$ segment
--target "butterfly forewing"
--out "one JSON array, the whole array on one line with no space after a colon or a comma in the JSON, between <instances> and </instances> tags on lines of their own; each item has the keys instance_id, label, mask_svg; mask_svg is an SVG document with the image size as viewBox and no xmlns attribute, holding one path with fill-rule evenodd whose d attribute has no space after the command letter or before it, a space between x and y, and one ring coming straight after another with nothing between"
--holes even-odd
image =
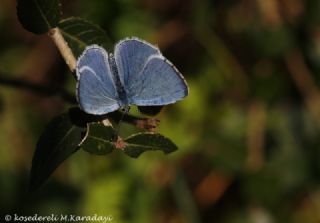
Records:
<instances>
[{"instance_id":1,"label":"butterfly forewing","mask_svg":"<svg viewBox=\"0 0 320 223\"><path fill-rule=\"evenodd\" d=\"M78 79L78 84L77 93L78 99L80 106L85 112L96 115L108 113L118 109L119 107L117 90L114 81L110 68L107 52L102 48L96 45L91 46L86 48L82 55L80 57L77 62L77 66L76 70Z\"/></svg>"},{"instance_id":2,"label":"butterfly forewing","mask_svg":"<svg viewBox=\"0 0 320 223\"><path fill-rule=\"evenodd\" d=\"M160 55L159 49L144 41L134 38L130 39L126 39L121 41L116 45L115 50L115 59L117 64L119 76L122 84L129 95L128 90L131 86L133 82L140 79L141 72L144 66L148 60L150 56L155 55Z\"/></svg>"},{"instance_id":3,"label":"butterfly forewing","mask_svg":"<svg viewBox=\"0 0 320 223\"><path fill-rule=\"evenodd\" d=\"M139 78L130 83L129 89L126 90L129 92L128 97L129 103L142 106L155 105L165 105L173 103L187 96L188 92L188 88L186 83L184 79L177 69L167 60L163 56L159 55L155 55L148 58L148 60L142 70L140 74Z\"/></svg>"}]
</instances>

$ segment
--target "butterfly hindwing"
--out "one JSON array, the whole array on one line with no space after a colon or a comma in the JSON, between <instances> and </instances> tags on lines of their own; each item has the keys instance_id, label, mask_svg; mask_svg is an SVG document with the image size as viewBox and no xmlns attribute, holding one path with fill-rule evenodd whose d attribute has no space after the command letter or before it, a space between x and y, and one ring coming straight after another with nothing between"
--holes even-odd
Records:
<instances>
[{"instance_id":1,"label":"butterfly hindwing","mask_svg":"<svg viewBox=\"0 0 320 223\"><path fill-rule=\"evenodd\" d=\"M88 46L78 60L76 70L78 81L77 95L80 106L85 112L92 114L98 115L103 114L117 110L119 107L118 99L118 95L114 80L113 75L110 69L107 52L103 48L96 45Z\"/></svg>"}]
</instances>

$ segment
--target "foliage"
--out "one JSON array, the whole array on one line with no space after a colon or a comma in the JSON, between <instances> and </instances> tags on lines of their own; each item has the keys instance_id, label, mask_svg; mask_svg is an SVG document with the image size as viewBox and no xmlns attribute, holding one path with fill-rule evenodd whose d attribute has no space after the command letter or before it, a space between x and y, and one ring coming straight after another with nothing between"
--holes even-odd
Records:
<instances>
[{"instance_id":1,"label":"foliage","mask_svg":"<svg viewBox=\"0 0 320 223\"><path fill-rule=\"evenodd\" d=\"M111 42L107 35L101 28L86 20L81 18L75 18L71 17L60 21L58 27L60 28L65 39L72 50L76 57L78 58L87 45L96 44L100 45L106 49L110 49Z\"/></svg>"},{"instance_id":2,"label":"foliage","mask_svg":"<svg viewBox=\"0 0 320 223\"><path fill-rule=\"evenodd\" d=\"M53 119L42 134L37 144L35 152L32 163L31 176L30 188L31 190L37 187L42 184L53 171L57 168L60 163L66 159L71 155L78 150L78 146L80 145L84 138L86 133L86 127L78 126L73 123L69 111Z\"/></svg>"},{"instance_id":3,"label":"foliage","mask_svg":"<svg viewBox=\"0 0 320 223\"><path fill-rule=\"evenodd\" d=\"M61 13L60 8L60 4L58 0L19 0L17 4L17 14L21 23L27 30L36 34L42 34L47 32L51 29L57 26L58 22L59 22Z\"/></svg>"},{"instance_id":4,"label":"foliage","mask_svg":"<svg viewBox=\"0 0 320 223\"><path fill-rule=\"evenodd\" d=\"M143 133L138 133L140 134L133 135L127 138L125 141L127 145L124 149L124 153L131 157L137 158L139 156L144 152L150 150L161 150L165 153L170 153L176 150L178 150L177 149L176 145L171 142L170 140L159 134Z\"/></svg>"}]
</instances>

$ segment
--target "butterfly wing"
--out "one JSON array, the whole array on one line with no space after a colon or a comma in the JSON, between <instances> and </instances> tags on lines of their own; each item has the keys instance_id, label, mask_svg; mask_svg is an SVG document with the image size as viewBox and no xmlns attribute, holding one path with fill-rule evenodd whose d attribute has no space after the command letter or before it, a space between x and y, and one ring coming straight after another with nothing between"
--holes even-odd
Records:
<instances>
[{"instance_id":1,"label":"butterfly wing","mask_svg":"<svg viewBox=\"0 0 320 223\"><path fill-rule=\"evenodd\" d=\"M120 79L121 82L125 89L128 89L133 82L137 79L140 79L141 71L150 56L155 55L159 55L161 54L158 48L142 40L135 38L127 39L121 41L116 45L114 53Z\"/></svg>"},{"instance_id":2,"label":"butterfly wing","mask_svg":"<svg viewBox=\"0 0 320 223\"><path fill-rule=\"evenodd\" d=\"M86 112L90 114L98 115L108 113L116 110L119 108L118 97L117 89L110 68L107 52L102 48L96 45L93 45L86 48L83 53L78 60L76 70L78 80L77 93L78 100L81 108Z\"/></svg>"},{"instance_id":3,"label":"butterfly wing","mask_svg":"<svg viewBox=\"0 0 320 223\"><path fill-rule=\"evenodd\" d=\"M165 105L173 103L183 98L188 95L188 87L183 77L175 67L166 59L161 55L154 55L149 57L147 61L141 71L138 79L134 79L130 84L128 91L128 99L130 104L134 104L140 106L152 106Z\"/></svg>"}]
</instances>

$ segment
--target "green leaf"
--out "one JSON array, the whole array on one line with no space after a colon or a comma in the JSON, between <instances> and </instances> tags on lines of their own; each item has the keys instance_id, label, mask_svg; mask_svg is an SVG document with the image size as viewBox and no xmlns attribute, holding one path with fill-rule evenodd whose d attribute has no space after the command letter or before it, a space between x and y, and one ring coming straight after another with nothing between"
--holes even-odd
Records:
<instances>
[{"instance_id":1,"label":"green leaf","mask_svg":"<svg viewBox=\"0 0 320 223\"><path fill-rule=\"evenodd\" d=\"M115 148L114 142L115 142L117 138L114 129L110 126L105 126L101 124L95 123L93 123L89 125L88 132L87 136L85 140L81 145L81 148L90 153L97 155L105 155L112 152Z\"/></svg>"},{"instance_id":2,"label":"green leaf","mask_svg":"<svg viewBox=\"0 0 320 223\"><path fill-rule=\"evenodd\" d=\"M38 141L32 162L31 175L29 190L33 190L39 187L52 173L61 163L79 149L79 145L83 139L86 133L86 127L76 125L71 121L71 117L69 111L58 116L51 121L46 128L40 137Z\"/></svg>"},{"instance_id":3,"label":"green leaf","mask_svg":"<svg viewBox=\"0 0 320 223\"><path fill-rule=\"evenodd\" d=\"M143 152L151 150L160 150L167 154L177 150L177 146L169 139L159 134L149 133L138 133L140 134L133 135L129 137L125 140L126 145L124 149L124 153L129 156L135 158L139 157Z\"/></svg>"},{"instance_id":4,"label":"green leaf","mask_svg":"<svg viewBox=\"0 0 320 223\"><path fill-rule=\"evenodd\" d=\"M68 43L74 54L79 57L87 45L98 44L106 49L110 49L112 42L108 37L105 31L98 26L84 19L72 17L61 21L58 25L65 39Z\"/></svg>"},{"instance_id":5,"label":"green leaf","mask_svg":"<svg viewBox=\"0 0 320 223\"><path fill-rule=\"evenodd\" d=\"M60 21L61 13L61 8L60 10L61 5L59 0L17 0L17 15L20 22L25 29L33 33L38 34L42 34L47 32L51 29L56 27Z\"/></svg>"}]
</instances>

